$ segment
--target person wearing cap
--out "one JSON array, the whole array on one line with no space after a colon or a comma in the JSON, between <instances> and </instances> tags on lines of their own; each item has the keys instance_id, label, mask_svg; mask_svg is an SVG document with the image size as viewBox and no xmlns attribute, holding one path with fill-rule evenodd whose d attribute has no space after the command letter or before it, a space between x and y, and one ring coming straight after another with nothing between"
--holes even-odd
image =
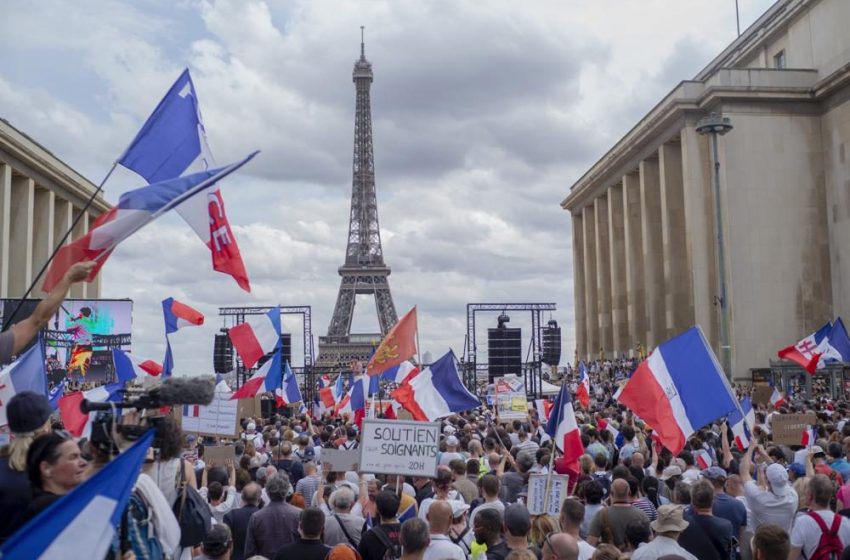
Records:
<instances>
[{"instance_id":1,"label":"person wearing cap","mask_svg":"<svg viewBox=\"0 0 850 560\"><path fill-rule=\"evenodd\" d=\"M682 480L682 469L677 465L671 465L664 468L658 479L664 483L661 487L661 495L669 500L673 500L673 490L678 482Z\"/></svg>"},{"instance_id":2,"label":"person wearing cap","mask_svg":"<svg viewBox=\"0 0 850 560\"><path fill-rule=\"evenodd\" d=\"M503 532L506 544L509 551L529 549L529 542L528 538L531 528L531 521L529 512L527 508L524 504L519 503L507 505L503 517Z\"/></svg>"},{"instance_id":3,"label":"person wearing cap","mask_svg":"<svg viewBox=\"0 0 850 560\"><path fill-rule=\"evenodd\" d=\"M26 472L26 463L27 453L34 439L51 431L50 417L52 410L46 396L30 391L24 391L11 398L6 406L7 423L14 439L0 450L0 513L0 543L4 542L11 535L24 523L26 510L33 497Z\"/></svg>"},{"instance_id":4,"label":"person wearing cap","mask_svg":"<svg viewBox=\"0 0 850 560\"><path fill-rule=\"evenodd\" d=\"M826 475L816 474L809 479L807 486L807 500L811 508L808 513L798 515L790 532L790 539L791 549L788 559L811 558L818 547L823 533L816 517L831 530L835 517L839 517L838 537L845 548L850 544L850 520L830 510L830 503L833 493L833 483Z\"/></svg>"},{"instance_id":5,"label":"person wearing cap","mask_svg":"<svg viewBox=\"0 0 850 560\"><path fill-rule=\"evenodd\" d=\"M453 518L453 505L448 502L442 501L433 503L429 509L427 517L427 521L430 528L430 542L424 554L423 560L466 560L466 555L463 549L457 544L453 542L449 535Z\"/></svg>"},{"instance_id":6,"label":"person wearing cap","mask_svg":"<svg viewBox=\"0 0 850 560\"><path fill-rule=\"evenodd\" d=\"M457 544L461 548L465 555L471 554L471 548L473 537L473 533L469 523L468 514L470 506L459 501L450 502L452 506L452 524L448 534L453 543Z\"/></svg>"},{"instance_id":7,"label":"person wearing cap","mask_svg":"<svg viewBox=\"0 0 850 560\"><path fill-rule=\"evenodd\" d=\"M683 508L678 505L666 505L659 507L657 519L649 524L657 536L651 541L641 545L632 553L631 560L654 560L663 556L675 555L687 560L698 560L695 556L678 544L678 539L681 534L690 524L683 519Z\"/></svg>"},{"instance_id":8,"label":"person wearing cap","mask_svg":"<svg viewBox=\"0 0 850 560\"><path fill-rule=\"evenodd\" d=\"M712 508L713 515L719 518L728 520L732 526L732 531L739 543L743 541L744 535L747 525L747 516L746 507L740 501L729 495L725 491L725 486L727 478L727 472L720 467L713 466L701 472L703 478L711 483L714 493L714 500Z\"/></svg>"},{"instance_id":9,"label":"person wearing cap","mask_svg":"<svg viewBox=\"0 0 850 560\"><path fill-rule=\"evenodd\" d=\"M230 529L227 525L221 524L214 524L210 529L201 544L201 555L194 557L194 560L231 560L231 553L233 549L233 543Z\"/></svg>"},{"instance_id":10,"label":"person wearing cap","mask_svg":"<svg viewBox=\"0 0 850 560\"><path fill-rule=\"evenodd\" d=\"M438 464L441 466L448 466L451 461L456 459L465 460L464 455L457 450L460 444L459 439L454 435L448 435L445 441L446 445L446 451L439 454L439 459Z\"/></svg>"},{"instance_id":11,"label":"person wearing cap","mask_svg":"<svg viewBox=\"0 0 850 560\"><path fill-rule=\"evenodd\" d=\"M812 458L812 462L815 473L824 475L831 479L837 486L841 486L844 482L841 474L837 471L832 469L827 462L826 454L823 448L818 445L813 445L809 453Z\"/></svg>"},{"instance_id":12,"label":"person wearing cap","mask_svg":"<svg viewBox=\"0 0 850 560\"><path fill-rule=\"evenodd\" d=\"M789 483L787 471L784 467L776 463L767 464L767 460L756 467L757 479L754 481L750 472L753 464L753 455L757 450L762 457L768 457L761 445L751 444L744 455L741 461L739 474L744 484L744 492L752 517L750 528L755 531L762 523L774 523L790 532L798 505L798 496Z\"/></svg>"}]
</instances>

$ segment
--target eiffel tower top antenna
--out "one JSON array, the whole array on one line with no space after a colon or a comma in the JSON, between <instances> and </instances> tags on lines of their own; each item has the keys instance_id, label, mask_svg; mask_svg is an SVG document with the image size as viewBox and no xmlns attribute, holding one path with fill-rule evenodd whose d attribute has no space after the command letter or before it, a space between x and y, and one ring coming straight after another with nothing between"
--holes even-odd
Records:
<instances>
[{"instance_id":1,"label":"eiffel tower top antenna","mask_svg":"<svg viewBox=\"0 0 850 560\"><path fill-rule=\"evenodd\" d=\"M365 58L365 47L364 32L365 26L360 26L361 32L361 58Z\"/></svg>"}]
</instances>

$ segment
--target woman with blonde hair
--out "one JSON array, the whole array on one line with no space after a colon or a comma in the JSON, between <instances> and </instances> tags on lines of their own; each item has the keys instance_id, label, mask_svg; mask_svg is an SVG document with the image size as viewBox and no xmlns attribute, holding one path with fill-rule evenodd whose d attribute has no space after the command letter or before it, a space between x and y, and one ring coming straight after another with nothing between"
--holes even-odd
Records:
<instances>
[{"instance_id":1,"label":"woman with blonde hair","mask_svg":"<svg viewBox=\"0 0 850 560\"><path fill-rule=\"evenodd\" d=\"M560 531L559 522L557 518L549 515L537 515L532 517L532 522L529 534L529 539L530 545L534 546L537 550L541 550L546 537L551 533Z\"/></svg>"},{"instance_id":2,"label":"woman with blonde hair","mask_svg":"<svg viewBox=\"0 0 850 560\"><path fill-rule=\"evenodd\" d=\"M29 391L24 391L14 396L6 405L7 420L12 438L9 444L0 449L0 511L5 512L0 517L0 544L9 537L24 523L28 506L33 497L27 474L27 454L33 442L38 437L51 432L50 417L52 410L48 401L44 395Z\"/></svg>"}]
</instances>

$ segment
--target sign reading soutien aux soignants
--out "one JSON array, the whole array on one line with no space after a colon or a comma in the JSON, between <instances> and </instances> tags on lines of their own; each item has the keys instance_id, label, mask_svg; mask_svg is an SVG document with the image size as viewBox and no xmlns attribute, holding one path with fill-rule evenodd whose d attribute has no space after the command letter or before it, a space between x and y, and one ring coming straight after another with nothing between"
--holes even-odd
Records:
<instances>
[{"instance_id":1,"label":"sign reading soutien aux soignants","mask_svg":"<svg viewBox=\"0 0 850 560\"><path fill-rule=\"evenodd\" d=\"M431 477L436 476L440 427L440 423L432 423L398 420L364 419L363 423L360 447L360 472Z\"/></svg>"}]
</instances>

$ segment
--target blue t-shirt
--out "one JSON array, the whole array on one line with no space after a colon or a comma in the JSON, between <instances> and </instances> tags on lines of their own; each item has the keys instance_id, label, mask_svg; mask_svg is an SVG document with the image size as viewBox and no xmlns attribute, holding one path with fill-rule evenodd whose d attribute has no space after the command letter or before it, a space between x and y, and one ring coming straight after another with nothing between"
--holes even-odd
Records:
<instances>
[{"instance_id":1,"label":"blue t-shirt","mask_svg":"<svg viewBox=\"0 0 850 560\"><path fill-rule=\"evenodd\" d=\"M841 459L834 460L829 466L834 470L840 474L842 478L845 483L850 481L850 463L843 458L839 458Z\"/></svg>"},{"instance_id":2,"label":"blue t-shirt","mask_svg":"<svg viewBox=\"0 0 850 560\"><path fill-rule=\"evenodd\" d=\"M747 521L746 508L742 502L727 494L722 493L720 494L715 494L712 510L714 516L728 520L732 525L733 535L737 538L740 533L741 527L746 526Z\"/></svg>"}]
</instances>

